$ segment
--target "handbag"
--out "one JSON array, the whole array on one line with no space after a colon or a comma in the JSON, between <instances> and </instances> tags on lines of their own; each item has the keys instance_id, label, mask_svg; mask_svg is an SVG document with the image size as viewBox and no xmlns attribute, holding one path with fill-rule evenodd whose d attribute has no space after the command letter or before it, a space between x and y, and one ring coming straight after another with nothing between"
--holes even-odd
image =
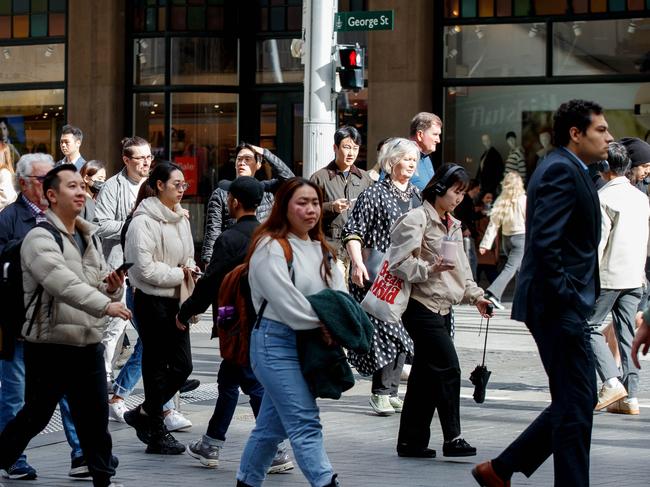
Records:
<instances>
[{"instance_id":1,"label":"handbag","mask_svg":"<svg viewBox=\"0 0 650 487\"><path fill-rule=\"evenodd\" d=\"M400 321L402 315L406 309L410 296L411 284L393 274L389 270L389 250L384 257L380 266L379 271L371 287L364 298L361 304L362 308L369 314L382 321L390 323L395 323Z\"/></svg>"}]
</instances>

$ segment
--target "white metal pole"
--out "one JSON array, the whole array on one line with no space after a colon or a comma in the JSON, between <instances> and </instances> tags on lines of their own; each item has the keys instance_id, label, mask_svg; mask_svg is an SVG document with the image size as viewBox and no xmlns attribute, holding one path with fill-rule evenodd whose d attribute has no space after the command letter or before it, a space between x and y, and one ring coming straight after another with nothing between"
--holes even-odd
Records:
<instances>
[{"instance_id":1,"label":"white metal pole","mask_svg":"<svg viewBox=\"0 0 650 487\"><path fill-rule=\"evenodd\" d=\"M304 108L303 143L303 176L308 177L334 159L333 138L336 128L335 96L333 95L334 67L332 60L332 47L336 42L333 23L336 10L336 0L304 0L305 55Z\"/></svg>"}]
</instances>

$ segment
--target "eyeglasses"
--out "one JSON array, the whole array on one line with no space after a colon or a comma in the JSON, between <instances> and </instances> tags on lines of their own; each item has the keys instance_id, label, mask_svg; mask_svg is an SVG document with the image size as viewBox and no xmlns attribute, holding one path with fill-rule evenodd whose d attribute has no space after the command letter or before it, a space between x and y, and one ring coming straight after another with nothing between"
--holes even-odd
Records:
<instances>
[{"instance_id":1,"label":"eyeglasses","mask_svg":"<svg viewBox=\"0 0 650 487\"><path fill-rule=\"evenodd\" d=\"M138 162L142 162L146 160L150 162L154 160L154 156L152 155L146 155L148 156L129 157L130 159Z\"/></svg>"},{"instance_id":2,"label":"eyeglasses","mask_svg":"<svg viewBox=\"0 0 650 487\"><path fill-rule=\"evenodd\" d=\"M42 175L44 176L25 176L26 178L30 178L37 179L38 182L43 183L46 177L46 176Z\"/></svg>"},{"instance_id":3,"label":"eyeglasses","mask_svg":"<svg viewBox=\"0 0 650 487\"><path fill-rule=\"evenodd\" d=\"M189 188L190 184L186 182L183 182L179 181L171 184L178 190L185 191Z\"/></svg>"}]
</instances>

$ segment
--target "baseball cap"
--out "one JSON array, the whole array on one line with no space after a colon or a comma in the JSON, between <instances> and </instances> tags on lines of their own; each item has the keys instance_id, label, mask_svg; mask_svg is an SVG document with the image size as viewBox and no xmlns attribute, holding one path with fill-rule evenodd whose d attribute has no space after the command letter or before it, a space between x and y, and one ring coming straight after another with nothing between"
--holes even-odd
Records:
<instances>
[{"instance_id":1,"label":"baseball cap","mask_svg":"<svg viewBox=\"0 0 650 487\"><path fill-rule=\"evenodd\" d=\"M249 176L241 176L232 181L222 180L218 186L220 188L232 194L234 198L241 202L244 207L249 208L257 207L261 203L264 193L264 188L260 181L253 177Z\"/></svg>"},{"instance_id":2,"label":"baseball cap","mask_svg":"<svg viewBox=\"0 0 650 487\"><path fill-rule=\"evenodd\" d=\"M650 162L650 144L638 138L627 137L621 139L619 141L626 149L630 158L632 167L637 167L643 164Z\"/></svg>"}]
</instances>

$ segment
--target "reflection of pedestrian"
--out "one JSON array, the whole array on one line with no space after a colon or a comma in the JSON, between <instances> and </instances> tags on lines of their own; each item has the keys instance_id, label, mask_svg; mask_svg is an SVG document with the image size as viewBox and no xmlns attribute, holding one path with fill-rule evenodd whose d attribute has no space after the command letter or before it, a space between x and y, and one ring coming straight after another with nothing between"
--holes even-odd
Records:
<instances>
[{"instance_id":1,"label":"reflection of pedestrian","mask_svg":"<svg viewBox=\"0 0 650 487\"><path fill-rule=\"evenodd\" d=\"M498 275L497 267L499 262L500 254L500 244L499 239L496 239L492 248L483 254L477 254L477 263L476 282L480 284L483 274L489 285L495 280ZM493 198L492 193L485 193L478 204L476 205L477 219L475 223L476 229L476 236L474 240L475 247L479 246L490 222L489 216L491 209Z\"/></svg>"},{"instance_id":2,"label":"reflection of pedestrian","mask_svg":"<svg viewBox=\"0 0 650 487\"><path fill-rule=\"evenodd\" d=\"M21 155L12 142L12 138L13 132L12 128L9 123L7 118L3 117L0 120L0 137L1 141L8 145L11 151L13 161L18 161ZM41 151L46 153L48 151Z\"/></svg>"},{"instance_id":3,"label":"reflection of pedestrian","mask_svg":"<svg viewBox=\"0 0 650 487\"><path fill-rule=\"evenodd\" d=\"M554 117L554 140L560 147L548 155L533 174L529 183L526 222L526 245L513 305L512 318L526 323L536 342L550 385L552 402L515 441L495 459L476 466L472 472L480 485L508 486L513 472L521 472L529 477L553 454L556 486L589 486L589 455L594 408L596 401L596 385L593 356L586 323L599 292L598 253L601 220L597 193L588 174L587 165L607 158L608 143L612 141L601 107L593 102L573 100L560 106Z\"/></svg>"},{"instance_id":4,"label":"reflection of pedestrian","mask_svg":"<svg viewBox=\"0 0 650 487\"><path fill-rule=\"evenodd\" d=\"M502 191L496 201L490 216L490 222L479 246L479 254L485 255L492 246L497 237L497 231L501 229L503 248L507 256L507 262L499 275L490 285L486 292L486 297L499 309L504 309L501 300L506 287L519 270L524 251L526 198L523 181L518 172L508 172L504 178L502 185Z\"/></svg>"},{"instance_id":5,"label":"reflection of pedestrian","mask_svg":"<svg viewBox=\"0 0 650 487\"><path fill-rule=\"evenodd\" d=\"M14 185L14 167L12 161L12 155L8 144L0 143L0 211L10 204L16 199L17 195Z\"/></svg>"}]
</instances>

